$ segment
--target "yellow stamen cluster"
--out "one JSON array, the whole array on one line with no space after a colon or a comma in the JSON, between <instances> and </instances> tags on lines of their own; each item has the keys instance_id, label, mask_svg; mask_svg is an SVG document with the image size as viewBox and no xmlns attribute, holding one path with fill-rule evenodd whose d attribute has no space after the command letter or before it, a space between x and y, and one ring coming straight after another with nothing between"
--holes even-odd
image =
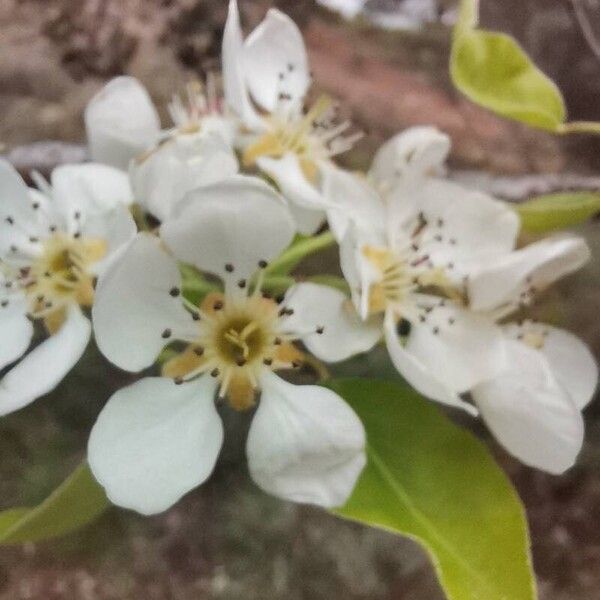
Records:
<instances>
[{"instance_id":1,"label":"yellow stamen cluster","mask_svg":"<svg viewBox=\"0 0 600 600\"><path fill-rule=\"evenodd\" d=\"M280 333L281 309L275 301L256 295L226 301L222 294L210 293L197 311L199 332L198 338L181 353L163 365L163 375L174 378L179 383L203 373L208 373L219 381L219 396L227 399L235 410L244 410L253 406L259 385L260 371L266 367L273 370L298 367L302 364L304 356L291 342L290 336Z\"/></svg>"}]
</instances>

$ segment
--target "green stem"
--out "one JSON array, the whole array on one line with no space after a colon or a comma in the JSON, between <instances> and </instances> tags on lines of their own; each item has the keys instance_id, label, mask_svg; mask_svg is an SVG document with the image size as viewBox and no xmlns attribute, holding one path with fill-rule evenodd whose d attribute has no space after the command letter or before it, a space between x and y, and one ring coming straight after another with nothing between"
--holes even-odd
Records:
<instances>
[{"instance_id":1,"label":"green stem","mask_svg":"<svg viewBox=\"0 0 600 600\"><path fill-rule=\"evenodd\" d=\"M321 251L335 244L335 239L333 235L329 230L323 233L313 237L299 239L294 243L265 269L265 276L283 275L287 274L302 260L307 256Z\"/></svg>"},{"instance_id":2,"label":"green stem","mask_svg":"<svg viewBox=\"0 0 600 600\"><path fill-rule=\"evenodd\" d=\"M479 18L479 0L461 0L459 10L457 22L455 30L457 33L477 27Z\"/></svg>"},{"instance_id":3,"label":"green stem","mask_svg":"<svg viewBox=\"0 0 600 600\"><path fill-rule=\"evenodd\" d=\"M586 121L575 121L562 124L557 128L557 133L561 134L584 133L599 135L600 133L600 122Z\"/></svg>"}]
</instances>

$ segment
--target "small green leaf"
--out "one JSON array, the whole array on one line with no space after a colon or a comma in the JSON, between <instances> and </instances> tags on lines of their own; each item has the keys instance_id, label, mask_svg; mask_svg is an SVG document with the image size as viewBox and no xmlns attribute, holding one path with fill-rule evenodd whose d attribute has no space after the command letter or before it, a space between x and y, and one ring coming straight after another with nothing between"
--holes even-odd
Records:
<instances>
[{"instance_id":1,"label":"small green leaf","mask_svg":"<svg viewBox=\"0 0 600 600\"><path fill-rule=\"evenodd\" d=\"M600 192L566 192L564 193L554 193L536 197L516 205L515 208L521 218L522 230L537 233L543 233L573 226L580 224L600 212Z\"/></svg>"},{"instance_id":2,"label":"small green leaf","mask_svg":"<svg viewBox=\"0 0 600 600\"><path fill-rule=\"evenodd\" d=\"M421 543L430 555L449 600L534 600L535 594L527 526L522 504L508 479L494 462L486 448L471 434L457 427L434 406L404 386L389 382L361 379L331 381L330 386L349 402L364 423L368 442L368 463L348 503L336 512L341 516L407 536Z\"/></svg>"},{"instance_id":3,"label":"small green leaf","mask_svg":"<svg viewBox=\"0 0 600 600\"><path fill-rule=\"evenodd\" d=\"M93 477L86 463L83 463L49 496L35 508L15 508L6 510L0 513L0 544L11 544L32 541L40 541L70 532L83 526L95 519L110 505L102 489Z\"/></svg>"},{"instance_id":4,"label":"small green leaf","mask_svg":"<svg viewBox=\"0 0 600 600\"><path fill-rule=\"evenodd\" d=\"M505 34L472 29L463 25L455 30L450 62L450 71L452 79L457 88L473 101L505 117L523 122L531 126L552 131L559 131L566 117L565 104L559 89L533 62L513 38Z\"/></svg>"}]
</instances>

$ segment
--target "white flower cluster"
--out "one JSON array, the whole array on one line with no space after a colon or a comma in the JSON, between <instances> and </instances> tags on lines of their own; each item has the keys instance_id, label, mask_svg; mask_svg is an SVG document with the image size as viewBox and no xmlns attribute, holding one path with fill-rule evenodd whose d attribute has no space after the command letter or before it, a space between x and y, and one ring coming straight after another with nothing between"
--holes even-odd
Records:
<instances>
[{"instance_id":1,"label":"white flower cluster","mask_svg":"<svg viewBox=\"0 0 600 600\"><path fill-rule=\"evenodd\" d=\"M168 106L173 125L164 129L143 85L128 76L110 81L87 105L85 120L93 163L58 167L49 182L34 174L38 189L29 189L7 162L0 163L0 369L0 415L17 410L55 387L83 354L92 329L81 308L90 306L96 342L105 356L118 367L138 373L162 361L162 377L146 377L114 394L101 413L89 440L88 458L91 469L114 503L147 514L163 511L210 476L223 443L223 429L214 400L223 400L236 411L256 407L246 444L251 477L265 490L285 499L335 508L347 500L365 464L365 434L359 418L337 394L322 386L289 384L275 371L297 368L313 356L332 363L369 350L383 339L397 371L425 397L480 415L507 450L528 464L558 474L573 464L584 439L581 411L595 391L598 367L585 345L566 331L528 321L511 323L547 285L581 267L590 257L584 240L561 234L518 249L519 218L510 207L482 193L466 190L442 177L450 144L447 136L428 126L409 129L390 140L377 153L367 175L344 171L331 160L359 139L348 122L340 122L329 97L305 102L311 81L306 50L298 27L278 10L270 10L265 19L244 41L235 0L231 0L223 41L223 97L213 77L204 85L192 84ZM316 283L294 283L280 299L263 293L269 266L299 234L312 235L326 223L340 245L340 264L351 294ZM191 266L215 285L197 305L185 296L180 264ZM139 233L127 207L136 202L157 224ZM27 355L35 330L42 338Z\"/></svg>"}]
</instances>

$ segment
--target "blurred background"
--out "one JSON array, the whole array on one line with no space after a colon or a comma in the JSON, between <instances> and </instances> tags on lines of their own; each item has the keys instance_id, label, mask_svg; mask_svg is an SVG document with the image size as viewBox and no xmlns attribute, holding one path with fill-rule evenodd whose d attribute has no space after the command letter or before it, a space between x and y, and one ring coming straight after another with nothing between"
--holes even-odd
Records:
<instances>
[{"instance_id":1,"label":"blurred background","mask_svg":"<svg viewBox=\"0 0 600 600\"><path fill-rule=\"evenodd\" d=\"M0 549L0 600L239 600L443 600L426 555L413 542L339 520L319 510L282 503L260 492L248 479L241 450L246 417L229 416L230 442L212 479L164 515L146 519L112 508L101 520L77 534L56 541ZM450 84L448 69L451 27L456 8L454 0L238 0L247 30L259 22L271 5L292 15L305 34L317 88L339 98L342 108L367 135L344 160L351 167L366 167L376 146L397 131L415 124L434 124L453 137L450 176L515 201L536 193L575 188L600 189L600 139L583 136L560 139L498 118L466 101ZM161 109L188 80L218 68L221 36L227 8L227 0L0 0L0 149L25 175L32 167L47 172L55 163L85 159L82 112L88 100L109 78L125 72L141 79ZM600 410L598 400L586 410L587 438L579 465L560 479L522 467L499 450L475 422L463 423L485 437L517 487L526 505L532 532L534 561L542 600L594 600L600 598ZM52 395L0 421L0 507L36 504L80 461L89 429L110 392L130 380L130 376L114 370L92 349ZM600 119L600 0L482 0L482 26L513 34L565 94L571 119ZM539 317L575 330L600 355L600 234L598 221L581 228L595 252L595 262L562 283L536 309ZM337 367L338 374L393 376L383 352ZM311 268L335 265L335 253Z\"/></svg>"}]
</instances>

